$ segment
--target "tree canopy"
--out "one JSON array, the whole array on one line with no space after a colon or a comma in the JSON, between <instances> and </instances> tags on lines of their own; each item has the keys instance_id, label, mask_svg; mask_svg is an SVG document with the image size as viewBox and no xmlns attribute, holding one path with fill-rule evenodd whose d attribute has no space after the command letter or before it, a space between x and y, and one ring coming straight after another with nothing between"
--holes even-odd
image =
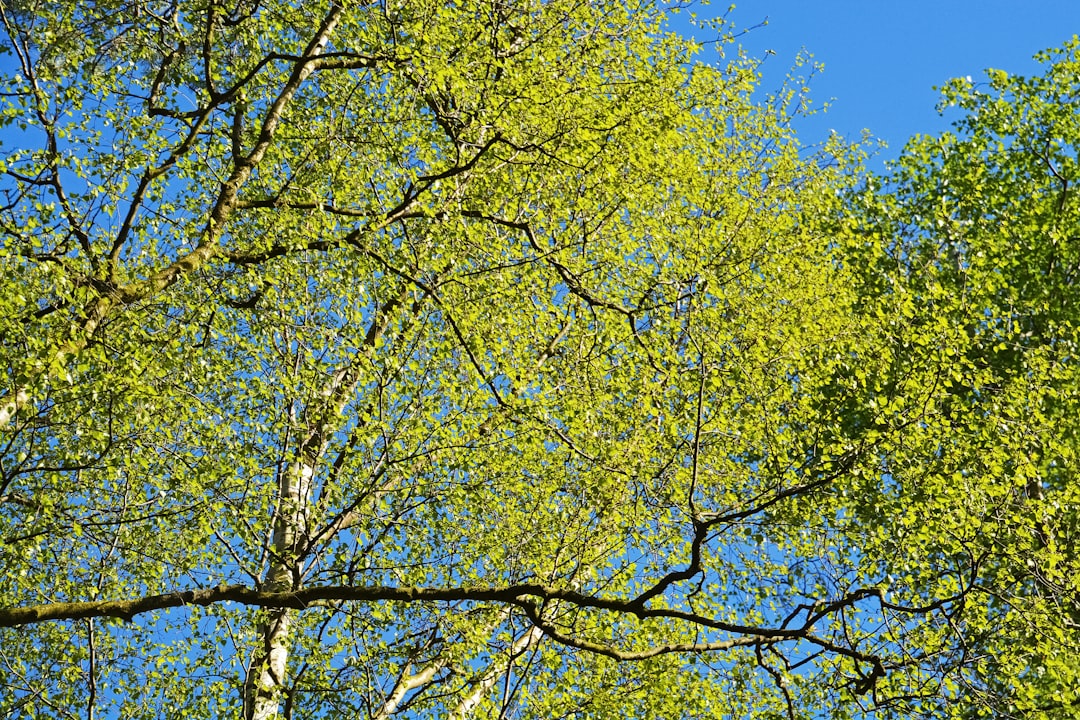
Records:
<instances>
[{"instance_id":1,"label":"tree canopy","mask_svg":"<svg viewBox=\"0 0 1080 720\"><path fill-rule=\"evenodd\" d=\"M1028 78L990 69L984 82L956 79L942 88L942 106L962 112L950 134L912 139L888 176L871 181L849 206L859 220L858 260L866 270L870 293L897 310L908 307L908 298L923 309L898 315L911 369L940 367L935 376L938 409L923 446L907 459L912 486L894 493L886 518L905 511L935 521L922 527L918 544L881 532L882 548L906 568L926 566L929 560L970 567L971 591L953 632L960 639L959 688L972 707L964 717L1080 717L1080 668L1075 661L1080 644L1080 520L1077 476L1078 327L1076 278L1080 265L1080 209L1074 196L1080 146L1080 124L1076 112L1080 43L1075 37L1060 49L1037 54L1046 74Z\"/></svg>"},{"instance_id":2,"label":"tree canopy","mask_svg":"<svg viewBox=\"0 0 1080 720\"><path fill-rule=\"evenodd\" d=\"M966 113L955 134L914 140L887 177L866 177L859 149L837 139L802 145L792 127L810 105L799 69L775 95L759 93L755 61L734 52L727 23L703 23L732 60L668 30L670 14L687 8L648 2L345 2L133 0L48 4L27 0L0 5L8 53L0 103L0 361L6 369L0 394L0 715L20 717L647 717L651 718L1062 717L1078 713L1076 379L1072 286L1077 267L1077 44L1045 56L1047 76L1030 80L992 72L988 85L950 84L944 97Z\"/></svg>"}]
</instances>

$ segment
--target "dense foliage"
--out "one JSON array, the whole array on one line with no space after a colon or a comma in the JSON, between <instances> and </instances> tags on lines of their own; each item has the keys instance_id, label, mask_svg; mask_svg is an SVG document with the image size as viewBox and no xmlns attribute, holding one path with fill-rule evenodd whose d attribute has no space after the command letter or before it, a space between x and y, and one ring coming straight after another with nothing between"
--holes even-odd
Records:
<instances>
[{"instance_id":1,"label":"dense foliage","mask_svg":"<svg viewBox=\"0 0 1080 720\"><path fill-rule=\"evenodd\" d=\"M700 47L666 29L672 7L643 2L247 2L132 0L50 4L27 0L0 5L6 40L0 192L0 393L0 715L16 717L746 717L1060 717L1076 707L1077 597L1073 276L1077 269L1075 45L1049 57L1046 79L993 75L989 89L955 83L945 96L968 111L955 136L914 141L889 178L859 181L858 151L837 141L803 148L790 127L807 102L799 78L773 97L756 96L755 63L742 57L709 65Z\"/></svg>"},{"instance_id":2,"label":"dense foliage","mask_svg":"<svg viewBox=\"0 0 1080 720\"><path fill-rule=\"evenodd\" d=\"M952 133L912 139L888 176L871 182L853 204L861 222L855 261L867 270L868 292L893 311L908 371L932 378L934 415L919 433L905 433L906 451L889 459L888 470L898 482L895 492L874 497L886 519L906 514L918 523L912 535L897 535L893 521L880 528L880 552L896 559L892 572L919 579L942 565L965 569L971 593L941 639L919 645L924 654L952 645L960 696L973 705L962 714L968 717L1064 718L1080 716L1080 484L1077 477L1080 382L1077 274L1080 270L1080 208L1074 195L1080 172L1080 120L1076 111L1080 88L1080 44L1075 38L1059 50L1037 55L1047 72L1027 79L991 69L985 82L958 79L943 87L942 106L963 112Z\"/></svg>"}]
</instances>

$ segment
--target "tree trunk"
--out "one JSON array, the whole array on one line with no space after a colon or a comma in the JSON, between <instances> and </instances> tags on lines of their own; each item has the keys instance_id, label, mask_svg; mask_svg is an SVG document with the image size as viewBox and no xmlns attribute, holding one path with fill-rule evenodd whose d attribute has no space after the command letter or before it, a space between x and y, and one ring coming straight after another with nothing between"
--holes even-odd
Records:
<instances>
[{"instance_id":1,"label":"tree trunk","mask_svg":"<svg viewBox=\"0 0 1080 720\"><path fill-rule=\"evenodd\" d=\"M280 592L301 589L300 553L309 525L309 507L315 459L309 457L290 466L280 481L278 510L273 530L271 564L261 589ZM258 629L259 646L255 650L245 678L244 716L248 720L264 720L277 717L282 688L285 682L294 610L280 608L267 611L267 616Z\"/></svg>"}]
</instances>

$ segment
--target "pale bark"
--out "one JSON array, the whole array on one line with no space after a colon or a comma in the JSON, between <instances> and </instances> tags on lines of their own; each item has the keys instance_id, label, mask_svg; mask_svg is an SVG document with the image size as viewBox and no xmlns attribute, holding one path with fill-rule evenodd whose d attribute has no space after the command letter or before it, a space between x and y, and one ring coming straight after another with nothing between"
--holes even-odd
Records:
<instances>
[{"instance_id":1,"label":"pale bark","mask_svg":"<svg viewBox=\"0 0 1080 720\"><path fill-rule=\"evenodd\" d=\"M433 681L439 671L446 667L448 660L443 656L426 665L422 670L414 674L409 674L410 669L407 665L402 676L397 683L380 710L373 718L373 720L385 720L395 713L410 691L428 684Z\"/></svg>"},{"instance_id":2,"label":"pale bark","mask_svg":"<svg viewBox=\"0 0 1080 720\"><path fill-rule=\"evenodd\" d=\"M537 627L532 627L524 635L513 642L508 652L509 657L506 663L493 663L475 684L472 692L462 699L450 716L451 720L465 720L473 715L474 711L486 695L504 674L508 672L514 661L518 656L540 641L545 634Z\"/></svg>"},{"instance_id":3,"label":"pale bark","mask_svg":"<svg viewBox=\"0 0 1080 720\"><path fill-rule=\"evenodd\" d=\"M344 409L353 397L362 376L362 366L370 357L378 340L390 324L393 313L405 299L407 286L403 285L397 296L389 300L372 321L363 346L350 362L335 373L307 414L310 423L304 430L296 459L279 480L278 504L272 533L270 563L261 590L274 593L296 591L302 588L303 561L311 543L312 532L311 517L314 480L318 464L325 453L333 434L339 429ZM270 610L258 630L260 645L255 651L247 671L244 702L245 716L251 720L266 720L277 716L281 694L286 678L294 610L283 607Z\"/></svg>"},{"instance_id":4,"label":"pale bark","mask_svg":"<svg viewBox=\"0 0 1080 720\"><path fill-rule=\"evenodd\" d=\"M313 462L297 462L281 478L279 508L273 532L272 550L273 557L262 588L270 592L286 592L300 588L298 550L304 534L309 526L308 511L314 467ZM270 609L267 617L259 626L258 635L261 645L254 653L245 683L245 717L257 720L276 717L278 710L280 693L286 678L294 610L286 608Z\"/></svg>"},{"instance_id":5,"label":"pale bark","mask_svg":"<svg viewBox=\"0 0 1080 720\"><path fill-rule=\"evenodd\" d=\"M20 410L29 402L29 396L24 388L17 388L12 394L0 400L0 428L6 427Z\"/></svg>"}]
</instances>

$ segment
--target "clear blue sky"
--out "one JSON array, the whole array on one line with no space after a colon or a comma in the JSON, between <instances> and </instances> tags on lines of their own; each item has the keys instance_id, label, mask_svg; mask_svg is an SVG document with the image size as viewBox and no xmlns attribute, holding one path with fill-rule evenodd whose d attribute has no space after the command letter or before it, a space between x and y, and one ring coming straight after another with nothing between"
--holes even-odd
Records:
<instances>
[{"instance_id":1,"label":"clear blue sky","mask_svg":"<svg viewBox=\"0 0 1080 720\"><path fill-rule=\"evenodd\" d=\"M1037 51L1059 46L1080 31L1080 0L735 0L736 6L729 16L741 29L768 19L768 24L738 39L751 55L761 57L770 49L776 52L764 65L766 89L773 89L783 78L799 50L805 47L826 68L810 86L815 100L832 100L832 107L824 117L814 119L803 129L811 141L833 129L851 139L857 139L864 128L890 144L879 160L895 156L907 138L916 133L935 133L948 128L949 118L941 119L934 110L938 96L932 88L953 77L970 76L978 82L986 68L999 68L1011 73L1034 75L1040 68L1031 58ZM710 6L698 9L700 16L725 12L728 2L717 0Z\"/></svg>"}]
</instances>

